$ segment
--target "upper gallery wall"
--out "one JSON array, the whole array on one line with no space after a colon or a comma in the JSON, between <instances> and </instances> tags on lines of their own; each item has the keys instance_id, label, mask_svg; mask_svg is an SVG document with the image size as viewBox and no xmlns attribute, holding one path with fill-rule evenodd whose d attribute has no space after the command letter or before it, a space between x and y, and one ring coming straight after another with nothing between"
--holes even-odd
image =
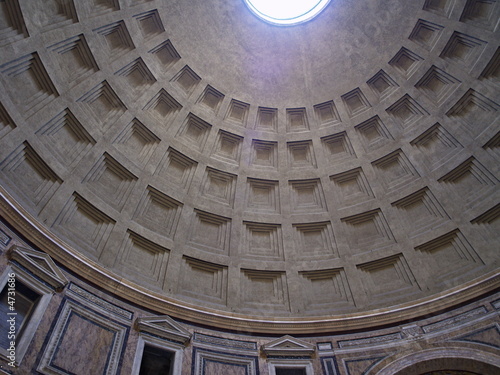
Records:
<instances>
[{"instance_id":1,"label":"upper gallery wall","mask_svg":"<svg viewBox=\"0 0 500 375\"><path fill-rule=\"evenodd\" d=\"M499 67L498 2L471 0L373 1L333 0L315 20L285 28L261 22L240 0L185 1L91 0L49 0L42 2L13 0L0 3L0 165L2 216L33 243L70 270L113 293L155 311L224 328L255 331L299 333L363 327L417 317L467 300L498 287L499 205Z\"/></svg>"}]
</instances>

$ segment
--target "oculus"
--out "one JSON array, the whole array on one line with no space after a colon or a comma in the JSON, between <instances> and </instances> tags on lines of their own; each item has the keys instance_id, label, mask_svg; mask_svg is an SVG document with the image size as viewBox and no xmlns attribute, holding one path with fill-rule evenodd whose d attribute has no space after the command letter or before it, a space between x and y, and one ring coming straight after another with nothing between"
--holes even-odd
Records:
<instances>
[{"instance_id":1,"label":"oculus","mask_svg":"<svg viewBox=\"0 0 500 375\"><path fill-rule=\"evenodd\" d=\"M251 11L260 18L268 23L285 26L290 25L295 25L310 20L319 14L328 4L331 0L244 0L244 1Z\"/></svg>"}]
</instances>

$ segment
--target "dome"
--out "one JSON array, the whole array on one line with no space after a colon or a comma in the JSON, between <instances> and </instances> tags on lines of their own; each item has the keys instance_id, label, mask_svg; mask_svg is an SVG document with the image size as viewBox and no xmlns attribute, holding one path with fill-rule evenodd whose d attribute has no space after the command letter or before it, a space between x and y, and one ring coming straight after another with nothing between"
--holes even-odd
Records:
<instances>
[{"instance_id":1,"label":"dome","mask_svg":"<svg viewBox=\"0 0 500 375\"><path fill-rule=\"evenodd\" d=\"M324 334L408 322L467 303L498 288L499 209L499 71L498 2L470 0L373 1L331 0L313 20L283 28L257 18L243 1L215 0L104 0L27 2L18 0L1 3L0 114L0 173L3 222L69 273L130 304L191 323L251 334Z\"/></svg>"}]
</instances>

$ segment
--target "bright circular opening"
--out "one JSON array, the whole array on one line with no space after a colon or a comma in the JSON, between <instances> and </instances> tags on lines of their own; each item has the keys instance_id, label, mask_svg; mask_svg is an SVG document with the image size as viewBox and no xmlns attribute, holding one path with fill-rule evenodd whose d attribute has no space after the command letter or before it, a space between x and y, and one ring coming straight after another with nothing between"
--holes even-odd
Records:
<instances>
[{"instance_id":1,"label":"bright circular opening","mask_svg":"<svg viewBox=\"0 0 500 375\"><path fill-rule=\"evenodd\" d=\"M331 0L245 0L245 2L252 12L262 19L273 24L284 25L292 25L308 21L320 13Z\"/></svg>"}]
</instances>

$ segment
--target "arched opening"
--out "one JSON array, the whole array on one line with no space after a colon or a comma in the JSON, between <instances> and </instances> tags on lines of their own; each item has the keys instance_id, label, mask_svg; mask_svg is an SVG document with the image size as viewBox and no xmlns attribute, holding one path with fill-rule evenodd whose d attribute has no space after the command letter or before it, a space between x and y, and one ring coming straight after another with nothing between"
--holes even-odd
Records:
<instances>
[{"instance_id":1,"label":"arched opening","mask_svg":"<svg viewBox=\"0 0 500 375\"><path fill-rule=\"evenodd\" d=\"M447 348L430 349L402 357L392 362L379 371L376 375L479 375L495 375L500 373L500 357L492 353L486 353L475 349L452 347L445 347Z\"/></svg>"}]
</instances>

